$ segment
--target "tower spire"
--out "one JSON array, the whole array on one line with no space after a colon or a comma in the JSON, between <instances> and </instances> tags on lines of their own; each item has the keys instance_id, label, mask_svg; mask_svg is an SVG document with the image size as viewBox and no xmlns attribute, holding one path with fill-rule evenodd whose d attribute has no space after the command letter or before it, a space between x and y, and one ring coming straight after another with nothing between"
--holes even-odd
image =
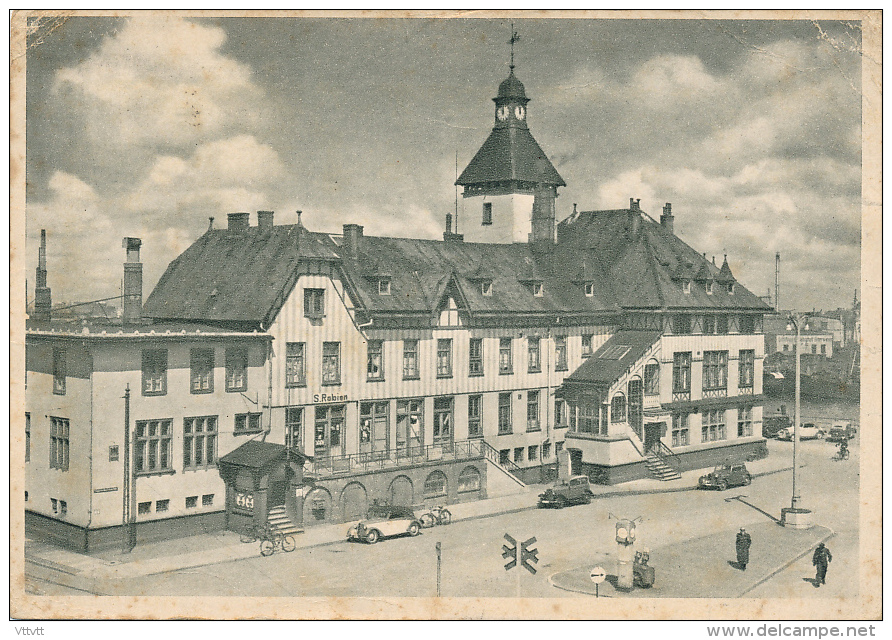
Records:
<instances>
[{"instance_id":1,"label":"tower spire","mask_svg":"<svg viewBox=\"0 0 892 640\"><path fill-rule=\"evenodd\" d=\"M509 68L512 74L515 67L514 60L514 44L519 41L520 37L518 33L514 29L514 25L515 24L511 23L511 37L508 42L510 46L510 61Z\"/></svg>"}]
</instances>

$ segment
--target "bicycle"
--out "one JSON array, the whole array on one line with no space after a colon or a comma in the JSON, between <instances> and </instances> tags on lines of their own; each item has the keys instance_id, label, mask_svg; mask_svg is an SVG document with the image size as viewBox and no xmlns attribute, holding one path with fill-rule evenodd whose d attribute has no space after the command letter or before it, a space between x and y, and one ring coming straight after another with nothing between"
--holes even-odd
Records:
<instances>
[{"instance_id":1,"label":"bicycle","mask_svg":"<svg viewBox=\"0 0 892 640\"><path fill-rule=\"evenodd\" d=\"M262 556L267 557L279 550L286 552L291 552L295 550L296 544L293 536L283 534L279 532L272 531L270 527L253 527L248 534L244 534L240 537L240 541L244 543L248 543L260 541L260 552Z\"/></svg>"},{"instance_id":2,"label":"bicycle","mask_svg":"<svg viewBox=\"0 0 892 640\"><path fill-rule=\"evenodd\" d=\"M849 450L847 449L840 448L837 452L830 460L837 461L848 460L850 456Z\"/></svg>"},{"instance_id":3,"label":"bicycle","mask_svg":"<svg viewBox=\"0 0 892 640\"><path fill-rule=\"evenodd\" d=\"M451 523L451 513L444 507L440 505L433 507L426 513L422 514L420 521L423 528L430 528L436 525L447 525Z\"/></svg>"}]
</instances>

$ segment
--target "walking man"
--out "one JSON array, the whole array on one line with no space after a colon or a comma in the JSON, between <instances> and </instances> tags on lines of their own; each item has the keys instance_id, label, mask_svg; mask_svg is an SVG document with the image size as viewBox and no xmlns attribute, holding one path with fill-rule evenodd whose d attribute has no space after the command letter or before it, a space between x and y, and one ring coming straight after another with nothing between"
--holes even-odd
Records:
<instances>
[{"instance_id":1,"label":"walking man","mask_svg":"<svg viewBox=\"0 0 892 640\"><path fill-rule=\"evenodd\" d=\"M751 536L746 532L744 528L741 528L736 538L736 545L737 561L738 567L745 572L749 559L749 551L751 544Z\"/></svg>"},{"instance_id":2,"label":"walking man","mask_svg":"<svg viewBox=\"0 0 892 640\"><path fill-rule=\"evenodd\" d=\"M825 584L825 579L828 566L832 559L832 555L829 549L821 542L816 549L813 556L813 564L816 568L816 575L815 579L816 587L819 587L823 584Z\"/></svg>"}]
</instances>

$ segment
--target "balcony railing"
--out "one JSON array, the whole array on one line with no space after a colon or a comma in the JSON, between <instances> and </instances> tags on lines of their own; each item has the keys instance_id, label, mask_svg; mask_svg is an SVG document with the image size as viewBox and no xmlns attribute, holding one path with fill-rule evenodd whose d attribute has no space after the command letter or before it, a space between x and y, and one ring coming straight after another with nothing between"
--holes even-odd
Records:
<instances>
[{"instance_id":1,"label":"balcony railing","mask_svg":"<svg viewBox=\"0 0 892 640\"><path fill-rule=\"evenodd\" d=\"M718 398L723 398L727 397L727 388L713 388L711 389L704 389L703 392L702 397L707 399Z\"/></svg>"},{"instance_id":2,"label":"balcony railing","mask_svg":"<svg viewBox=\"0 0 892 640\"><path fill-rule=\"evenodd\" d=\"M487 453L485 449L488 445L480 439L473 439L454 442L447 442L430 445L410 447L385 451L376 451L338 456L318 457L305 463L304 470L307 475L328 476L390 469L428 462L463 460L484 457Z\"/></svg>"}]
</instances>

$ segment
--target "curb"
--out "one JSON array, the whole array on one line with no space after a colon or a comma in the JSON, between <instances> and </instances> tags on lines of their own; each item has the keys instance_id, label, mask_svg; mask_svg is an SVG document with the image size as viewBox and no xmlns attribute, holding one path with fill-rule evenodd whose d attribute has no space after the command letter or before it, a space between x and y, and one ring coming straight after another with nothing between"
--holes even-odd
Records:
<instances>
[{"instance_id":1,"label":"curb","mask_svg":"<svg viewBox=\"0 0 892 640\"><path fill-rule=\"evenodd\" d=\"M743 597L772 578L779 573L810 553L812 552L812 548L807 550L785 563L771 571L769 574L759 580L754 584L740 593L737 597ZM822 538L819 542L826 542L837 535L835 531L829 527L824 527L829 530L829 534Z\"/></svg>"}]
</instances>

